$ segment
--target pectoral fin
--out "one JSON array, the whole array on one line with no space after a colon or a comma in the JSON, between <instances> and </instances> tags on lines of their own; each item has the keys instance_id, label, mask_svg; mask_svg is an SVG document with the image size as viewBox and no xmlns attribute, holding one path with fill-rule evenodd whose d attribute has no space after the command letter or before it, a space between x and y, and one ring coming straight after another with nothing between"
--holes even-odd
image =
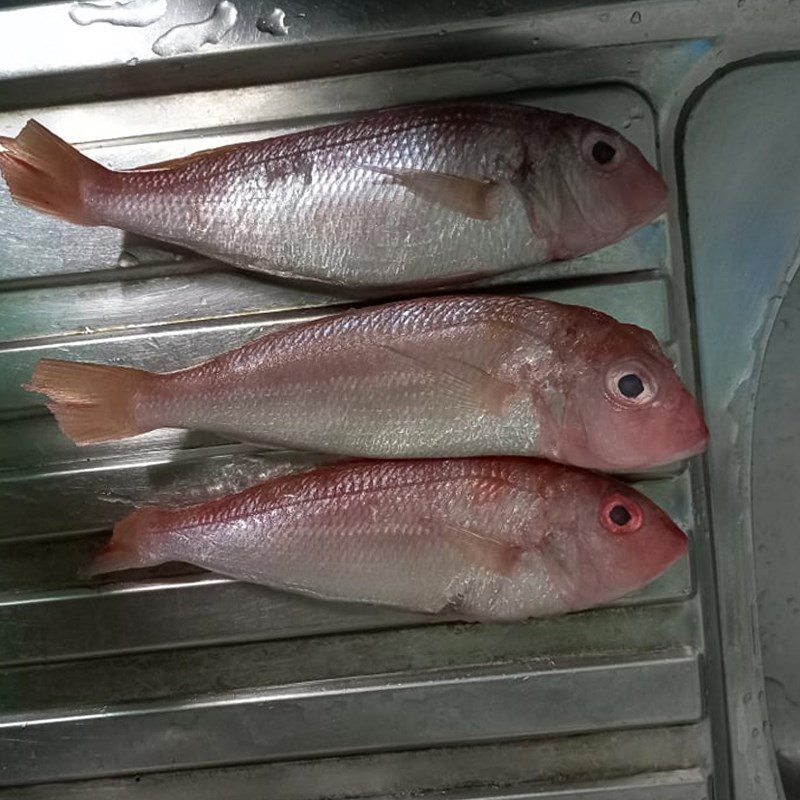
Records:
<instances>
[{"instance_id":1,"label":"pectoral fin","mask_svg":"<svg viewBox=\"0 0 800 800\"><path fill-rule=\"evenodd\" d=\"M443 534L448 541L459 549L469 561L494 572L507 576L511 574L522 556L522 548L515 544L498 540L484 534L475 532L454 523L448 522L442 529Z\"/></svg>"},{"instance_id":2,"label":"pectoral fin","mask_svg":"<svg viewBox=\"0 0 800 800\"><path fill-rule=\"evenodd\" d=\"M494 191L497 185L493 182L477 180L444 173L416 170L410 170L373 167L368 167L373 171L389 177L396 183L429 202L473 218L483 220L492 219L495 215L493 200Z\"/></svg>"},{"instance_id":3,"label":"pectoral fin","mask_svg":"<svg viewBox=\"0 0 800 800\"><path fill-rule=\"evenodd\" d=\"M515 392L515 386L497 378L485 370L463 359L432 352L406 345L380 345L383 349L405 359L409 360L440 377L443 390L447 392L454 401L462 407L480 412L498 415L503 415L507 399Z\"/></svg>"}]
</instances>

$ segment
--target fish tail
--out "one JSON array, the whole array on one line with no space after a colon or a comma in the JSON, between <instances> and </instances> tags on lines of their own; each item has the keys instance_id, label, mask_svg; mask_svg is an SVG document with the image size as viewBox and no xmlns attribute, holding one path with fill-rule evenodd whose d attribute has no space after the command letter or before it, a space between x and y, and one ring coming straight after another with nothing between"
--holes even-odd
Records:
<instances>
[{"instance_id":1,"label":"fish tail","mask_svg":"<svg viewBox=\"0 0 800 800\"><path fill-rule=\"evenodd\" d=\"M88 181L94 181L112 172L86 156L34 120L29 120L16 138L0 137L0 144L5 148L5 152L0 152L0 170L8 186L13 199L20 204L74 223L88 225L99 224L86 207L83 189Z\"/></svg>"},{"instance_id":2,"label":"fish tail","mask_svg":"<svg viewBox=\"0 0 800 800\"><path fill-rule=\"evenodd\" d=\"M165 532L162 518L166 512L153 507L144 507L133 512L118 522L114 527L111 539L83 570L84 576L89 577L106 573L157 565L169 560L160 544Z\"/></svg>"},{"instance_id":3,"label":"fish tail","mask_svg":"<svg viewBox=\"0 0 800 800\"><path fill-rule=\"evenodd\" d=\"M130 437L151 430L153 426L143 425L136 417L136 405L143 392L159 376L142 370L125 367L47 359L38 361L29 383L22 387L29 391L44 394L52 401L47 406L55 416L61 430L77 444L81 445Z\"/></svg>"}]
</instances>

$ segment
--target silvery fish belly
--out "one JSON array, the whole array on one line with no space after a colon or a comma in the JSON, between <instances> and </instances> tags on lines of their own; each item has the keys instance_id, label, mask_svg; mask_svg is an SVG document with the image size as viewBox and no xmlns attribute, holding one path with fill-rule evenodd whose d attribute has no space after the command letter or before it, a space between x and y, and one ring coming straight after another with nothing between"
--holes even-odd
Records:
<instances>
[{"instance_id":1,"label":"silvery fish belly","mask_svg":"<svg viewBox=\"0 0 800 800\"><path fill-rule=\"evenodd\" d=\"M386 604L432 613L449 612L469 619L520 619L583 609L611 601L647 583L686 552L686 537L661 510L634 490L608 477L543 461L510 459L459 459L348 464L274 479L231 496L183 509L142 508L118 523L109 544L97 557L89 572L96 574L181 560L239 579L329 599Z\"/></svg>"},{"instance_id":2,"label":"silvery fish belly","mask_svg":"<svg viewBox=\"0 0 800 800\"><path fill-rule=\"evenodd\" d=\"M15 139L3 138L0 168L16 201L80 224L113 226L175 243L240 266L286 276L343 285L386 286L445 284L533 264L577 256L611 244L664 211L667 186L634 145L620 134L594 122L574 116L525 107L475 103L459 103L389 109L345 123L249 143L233 145L134 170L114 172L88 159L33 121Z\"/></svg>"},{"instance_id":3,"label":"silvery fish belly","mask_svg":"<svg viewBox=\"0 0 800 800\"><path fill-rule=\"evenodd\" d=\"M123 367L44 359L38 363L27 389L45 394L62 430L79 444L122 438L162 427L197 428L285 447L369 457L408 457L502 455L535 455L595 469L628 469L664 463L703 451L708 436L700 412L651 333L590 309L529 298L490 296L454 296L405 301L357 310L277 331L193 367L164 375Z\"/></svg>"}]
</instances>

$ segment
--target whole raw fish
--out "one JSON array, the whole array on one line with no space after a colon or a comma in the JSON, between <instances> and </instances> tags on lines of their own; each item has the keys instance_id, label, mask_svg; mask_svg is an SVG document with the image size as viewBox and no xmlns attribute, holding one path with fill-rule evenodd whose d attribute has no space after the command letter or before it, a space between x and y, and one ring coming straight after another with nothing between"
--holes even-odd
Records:
<instances>
[{"instance_id":1,"label":"whole raw fish","mask_svg":"<svg viewBox=\"0 0 800 800\"><path fill-rule=\"evenodd\" d=\"M686 551L686 538L663 511L633 489L604 476L539 460L507 459L456 459L452 460L376 462L342 465L275 479L218 500L183 509L142 508L118 523L109 543L89 570L93 574L182 560L231 577L329 599L389 604L427 612L449 611L466 618L510 620L575 611L611 601L638 588L657 576Z\"/></svg>"},{"instance_id":2,"label":"whole raw fish","mask_svg":"<svg viewBox=\"0 0 800 800\"><path fill-rule=\"evenodd\" d=\"M412 457L489 455L532 455L597 469L631 469L666 463L704 450L708 434L699 411L650 332L586 308L520 297L454 296L400 302L358 310L277 331L196 366L164 375L121 367L48 360L39 361L27 389L46 394L63 431L79 444L128 437L160 427L199 428L241 439L294 448L370 457Z\"/></svg>"},{"instance_id":3,"label":"whole raw fish","mask_svg":"<svg viewBox=\"0 0 800 800\"><path fill-rule=\"evenodd\" d=\"M547 261L574 257L614 243L664 211L667 190L663 180L631 142L607 127L580 117L527 107L479 103L456 103L399 108L373 113L346 123L210 150L137 170L111 171L84 156L32 120L15 139L3 138L0 167L16 202L79 224L113 226L174 243L240 266L291 277L361 286L443 284Z\"/></svg>"}]
</instances>

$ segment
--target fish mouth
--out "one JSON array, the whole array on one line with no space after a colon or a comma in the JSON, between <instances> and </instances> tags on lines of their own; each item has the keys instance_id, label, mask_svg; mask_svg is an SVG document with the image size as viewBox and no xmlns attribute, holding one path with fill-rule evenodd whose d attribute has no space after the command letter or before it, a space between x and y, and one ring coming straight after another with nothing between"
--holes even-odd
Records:
<instances>
[{"instance_id":1,"label":"fish mouth","mask_svg":"<svg viewBox=\"0 0 800 800\"><path fill-rule=\"evenodd\" d=\"M708 442L708 435L691 445L687 445L685 448L672 452L656 461L650 461L645 464L641 464L627 467L628 470L651 469L656 469L665 467L676 464L694 456L700 455L705 452ZM624 469L618 469L618 471L624 472Z\"/></svg>"},{"instance_id":2,"label":"fish mouth","mask_svg":"<svg viewBox=\"0 0 800 800\"><path fill-rule=\"evenodd\" d=\"M687 444L662 456L646 457L620 463L608 461L602 469L611 473L620 474L658 469L677 464L687 459L704 453L707 447L709 439L708 432L704 425L704 432L699 437L687 438Z\"/></svg>"},{"instance_id":3,"label":"fish mouth","mask_svg":"<svg viewBox=\"0 0 800 800\"><path fill-rule=\"evenodd\" d=\"M699 455L705 452L708 442L708 437L699 442L695 445L677 453L672 460L677 462Z\"/></svg>"},{"instance_id":4,"label":"fish mouth","mask_svg":"<svg viewBox=\"0 0 800 800\"><path fill-rule=\"evenodd\" d=\"M670 522L668 536L664 541L663 546L663 551L657 561L653 574L649 580L653 580L672 566L672 565L685 556L689 548L689 540L687 535L673 523Z\"/></svg>"},{"instance_id":5,"label":"fish mouth","mask_svg":"<svg viewBox=\"0 0 800 800\"><path fill-rule=\"evenodd\" d=\"M660 529L658 539L651 544L651 552L654 558L651 580L664 572L689 551L689 537L671 518L663 509L656 507L654 520Z\"/></svg>"},{"instance_id":6,"label":"fish mouth","mask_svg":"<svg viewBox=\"0 0 800 800\"><path fill-rule=\"evenodd\" d=\"M648 224L668 211L669 188L661 175L653 169L650 174L650 179L631 193L636 200L636 212L631 215L629 233Z\"/></svg>"},{"instance_id":7,"label":"fish mouth","mask_svg":"<svg viewBox=\"0 0 800 800\"><path fill-rule=\"evenodd\" d=\"M687 553L689 546L689 537L683 530L673 523L671 519L667 518L669 523L670 543L668 559L662 569L666 569L672 564Z\"/></svg>"},{"instance_id":8,"label":"fish mouth","mask_svg":"<svg viewBox=\"0 0 800 800\"><path fill-rule=\"evenodd\" d=\"M672 460L678 461L701 454L706 450L710 437L708 428L697 409L695 407L694 412L696 418L694 424L684 429L687 433L680 437L679 441L683 446L679 447Z\"/></svg>"},{"instance_id":9,"label":"fish mouth","mask_svg":"<svg viewBox=\"0 0 800 800\"><path fill-rule=\"evenodd\" d=\"M640 210L632 220L628 229L629 234L649 224L659 217L666 213L668 209L668 195L665 185L663 194L654 201L651 205Z\"/></svg>"},{"instance_id":10,"label":"fish mouth","mask_svg":"<svg viewBox=\"0 0 800 800\"><path fill-rule=\"evenodd\" d=\"M709 440L709 431L701 412L694 399L687 391L683 389L683 396L678 408L662 434L664 443L669 443L670 447L662 450L664 457L657 466L673 464L703 453L707 448Z\"/></svg>"},{"instance_id":11,"label":"fish mouth","mask_svg":"<svg viewBox=\"0 0 800 800\"><path fill-rule=\"evenodd\" d=\"M643 212L643 216L646 216L646 221L648 222L653 220L659 216L666 213L668 209L668 194L665 193L663 197L654 203L652 207Z\"/></svg>"}]
</instances>

